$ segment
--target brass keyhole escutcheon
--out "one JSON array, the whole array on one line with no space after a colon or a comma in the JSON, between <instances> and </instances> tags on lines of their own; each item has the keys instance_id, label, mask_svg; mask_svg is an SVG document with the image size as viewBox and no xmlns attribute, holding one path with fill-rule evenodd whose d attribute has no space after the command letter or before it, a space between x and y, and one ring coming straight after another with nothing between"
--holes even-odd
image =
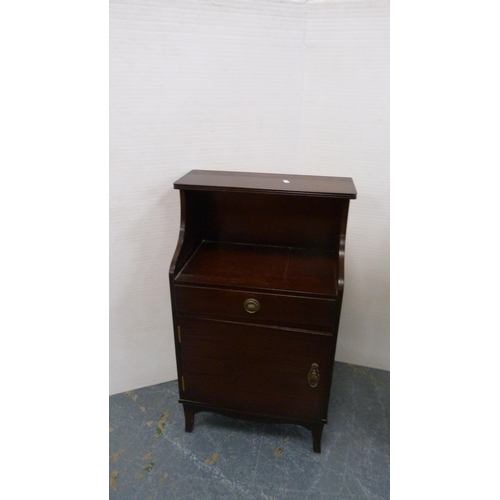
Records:
<instances>
[{"instance_id":1,"label":"brass keyhole escutcheon","mask_svg":"<svg viewBox=\"0 0 500 500\"><path fill-rule=\"evenodd\" d=\"M320 376L319 373L319 368L317 364L314 362L311 366L308 376L308 381L309 385L314 388L318 386Z\"/></svg>"},{"instance_id":2,"label":"brass keyhole escutcheon","mask_svg":"<svg viewBox=\"0 0 500 500\"><path fill-rule=\"evenodd\" d=\"M260 304L256 299L250 298L244 301L244 308L248 313L252 314L257 312L260 308Z\"/></svg>"}]
</instances>

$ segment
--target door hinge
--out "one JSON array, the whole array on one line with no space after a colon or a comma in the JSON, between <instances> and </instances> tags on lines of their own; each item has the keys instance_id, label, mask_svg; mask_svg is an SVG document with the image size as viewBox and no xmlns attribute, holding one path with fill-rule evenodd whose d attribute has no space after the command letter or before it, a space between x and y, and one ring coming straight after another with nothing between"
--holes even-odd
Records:
<instances>
[{"instance_id":1,"label":"door hinge","mask_svg":"<svg viewBox=\"0 0 500 500\"><path fill-rule=\"evenodd\" d=\"M181 327L179 326L177 327L178 337L178 342L181 343Z\"/></svg>"},{"instance_id":2,"label":"door hinge","mask_svg":"<svg viewBox=\"0 0 500 500\"><path fill-rule=\"evenodd\" d=\"M185 381L183 375L181 378L181 383L182 391L185 391Z\"/></svg>"}]
</instances>

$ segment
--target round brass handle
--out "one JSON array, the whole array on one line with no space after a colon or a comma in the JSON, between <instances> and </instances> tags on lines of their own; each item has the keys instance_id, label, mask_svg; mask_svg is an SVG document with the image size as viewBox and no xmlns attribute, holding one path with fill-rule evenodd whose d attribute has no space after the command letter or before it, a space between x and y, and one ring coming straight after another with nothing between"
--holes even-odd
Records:
<instances>
[{"instance_id":1,"label":"round brass handle","mask_svg":"<svg viewBox=\"0 0 500 500\"><path fill-rule=\"evenodd\" d=\"M320 377L319 372L319 368L317 364L313 363L311 366L307 379L310 386L314 388L318 386Z\"/></svg>"},{"instance_id":2,"label":"round brass handle","mask_svg":"<svg viewBox=\"0 0 500 500\"><path fill-rule=\"evenodd\" d=\"M252 314L257 312L260 308L260 304L256 299L250 298L244 301L244 308L248 313Z\"/></svg>"}]
</instances>

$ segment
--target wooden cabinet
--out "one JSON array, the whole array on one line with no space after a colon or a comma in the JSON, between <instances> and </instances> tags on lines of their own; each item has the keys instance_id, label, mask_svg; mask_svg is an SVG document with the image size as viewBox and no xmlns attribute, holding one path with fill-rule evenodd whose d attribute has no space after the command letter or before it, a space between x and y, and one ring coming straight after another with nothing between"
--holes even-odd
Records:
<instances>
[{"instance_id":1,"label":"wooden cabinet","mask_svg":"<svg viewBox=\"0 0 500 500\"><path fill-rule=\"evenodd\" d=\"M349 200L356 198L356 191L351 178L193 170L173 184L180 191L181 217L179 240L170 269L170 280L180 398L184 408L187 432L192 432L196 412L210 411L242 419L299 424L312 431L314 451L320 452L323 426L326 422L344 283L344 250Z\"/></svg>"}]
</instances>

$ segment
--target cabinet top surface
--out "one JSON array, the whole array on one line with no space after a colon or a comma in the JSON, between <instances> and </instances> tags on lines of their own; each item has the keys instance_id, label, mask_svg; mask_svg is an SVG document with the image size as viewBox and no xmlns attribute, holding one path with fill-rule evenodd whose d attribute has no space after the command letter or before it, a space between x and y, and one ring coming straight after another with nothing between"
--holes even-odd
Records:
<instances>
[{"instance_id":1,"label":"cabinet top surface","mask_svg":"<svg viewBox=\"0 0 500 500\"><path fill-rule=\"evenodd\" d=\"M324 196L355 199L357 194L352 178L301 175L293 174L278 174L199 170L192 170L174 183L174 189L205 190L230 191L253 191L286 194L298 194L314 196Z\"/></svg>"}]
</instances>

